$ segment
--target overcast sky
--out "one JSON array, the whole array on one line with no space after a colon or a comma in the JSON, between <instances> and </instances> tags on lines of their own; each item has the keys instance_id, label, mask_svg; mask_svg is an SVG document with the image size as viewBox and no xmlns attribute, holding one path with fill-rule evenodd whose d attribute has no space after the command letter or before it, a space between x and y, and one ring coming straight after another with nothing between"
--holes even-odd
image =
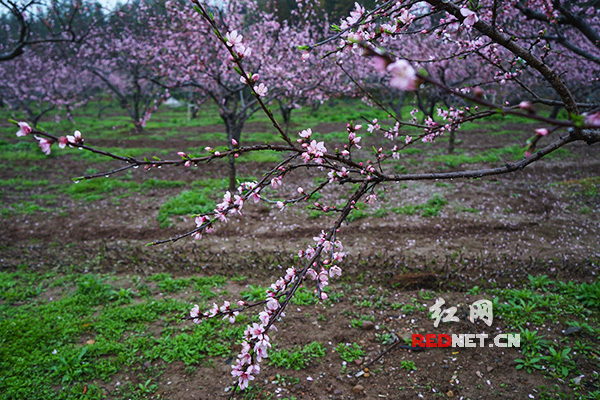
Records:
<instances>
[{"instance_id":1,"label":"overcast sky","mask_svg":"<svg viewBox=\"0 0 600 400\"><path fill-rule=\"evenodd\" d=\"M127 2L125 1L127 0L96 0L100 3L105 7L109 9L112 9L118 2L123 3Z\"/></svg>"}]
</instances>

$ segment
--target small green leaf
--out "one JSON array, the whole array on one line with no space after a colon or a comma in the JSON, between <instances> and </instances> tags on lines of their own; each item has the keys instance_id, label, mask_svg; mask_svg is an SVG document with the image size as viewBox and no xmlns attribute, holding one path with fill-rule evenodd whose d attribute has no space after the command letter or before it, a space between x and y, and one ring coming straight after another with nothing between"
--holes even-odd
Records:
<instances>
[{"instance_id":1,"label":"small green leaf","mask_svg":"<svg viewBox=\"0 0 600 400\"><path fill-rule=\"evenodd\" d=\"M576 128L582 128L584 125L584 117L581 115L570 114L570 117L574 124Z\"/></svg>"}]
</instances>

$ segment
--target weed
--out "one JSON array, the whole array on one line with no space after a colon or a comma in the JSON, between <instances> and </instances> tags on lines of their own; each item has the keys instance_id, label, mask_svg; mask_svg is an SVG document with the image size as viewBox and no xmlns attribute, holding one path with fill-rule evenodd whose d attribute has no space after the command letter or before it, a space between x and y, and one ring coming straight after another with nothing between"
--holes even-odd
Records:
<instances>
[{"instance_id":1,"label":"weed","mask_svg":"<svg viewBox=\"0 0 600 400\"><path fill-rule=\"evenodd\" d=\"M393 335L389 333L376 333L375 335L375 339L379 342L384 345L388 345L392 344L395 340Z\"/></svg>"},{"instance_id":2,"label":"weed","mask_svg":"<svg viewBox=\"0 0 600 400\"><path fill-rule=\"evenodd\" d=\"M400 361L400 367L409 371L412 371L417 370L416 364L411 360L404 360Z\"/></svg>"},{"instance_id":3,"label":"weed","mask_svg":"<svg viewBox=\"0 0 600 400\"><path fill-rule=\"evenodd\" d=\"M171 222L170 217L178 215L186 215L207 213L213 210L215 206L215 201L219 193L226 188L226 180L222 179L208 179L195 182L191 185L196 189L184 191L177 196L172 198L160 206L157 219L163 228L171 226Z\"/></svg>"},{"instance_id":4,"label":"weed","mask_svg":"<svg viewBox=\"0 0 600 400\"><path fill-rule=\"evenodd\" d=\"M89 347L83 347L80 351L64 357L58 357L58 363L52 367L53 372L60 377L62 382L66 383L80 380L84 375L89 374L92 370L92 366L84 358Z\"/></svg>"},{"instance_id":5,"label":"weed","mask_svg":"<svg viewBox=\"0 0 600 400\"><path fill-rule=\"evenodd\" d=\"M260 286L256 286L251 284L249 284L247 289L241 291L240 295L242 299L250 302L254 302L261 301L266 299L266 289Z\"/></svg>"},{"instance_id":6,"label":"weed","mask_svg":"<svg viewBox=\"0 0 600 400\"><path fill-rule=\"evenodd\" d=\"M523 354L539 355L542 351L545 346L546 348L549 342L543 339L545 336L538 335L538 331L530 331L529 329L525 329L520 331L520 338L522 346L522 350Z\"/></svg>"},{"instance_id":7,"label":"weed","mask_svg":"<svg viewBox=\"0 0 600 400\"><path fill-rule=\"evenodd\" d=\"M348 344L350 343L339 343L335 349L340 356L342 360L348 362L348 363L361 358L364 357L365 353L361 346L356 343Z\"/></svg>"},{"instance_id":8,"label":"weed","mask_svg":"<svg viewBox=\"0 0 600 400\"><path fill-rule=\"evenodd\" d=\"M299 305L313 305L317 303L317 299L315 294L310 290L304 287L300 287L296 292L294 296L290 301L292 304Z\"/></svg>"},{"instance_id":9,"label":"weed","mask_svg":"<svg viewBox=\"0 0 600 400\"><path fill-rule=\"evenodd\" d=\"M541 289L543 290L545 289L550 285L555 283L545 275L536 276L528 275L529 284L530 284L532 288L537 289Z\"/></svg>"},{"instance_id":10,"label":"weed","mask_svg":"<svg viewBox=\"0 0 600 400\"><path fill-rule=\"evenodd\" d=\"M301 348L295 348L292 350L273 351L269 353L269 364L288 369L299 370L308 367L311 362L315 359L320 358L325 356L326 350L324 346L318 342L315 341Z\"/></svg>"},{"instance_id":11,"label":"weed","mask_svg":"<svg viewBox=\"0 0 600 400\"><path fill-rule=\"evenodd\" d=\"M409 205L401 207L392 208L392 211L399 214L410 215L414 215L418 213L424 217L434 217L438 215L441 210L447 203L447 202L443 197L438 194L434 194L426 203L417 205Z\"/></svg>"},{"instance_id":12,"label":"weed","mask_svg":"<svg viewBox=\"0 0 600 400\"><path fill-rule=\"evenodd\" d=\"M563 377L567 377L570 371L574 368L574 364L569 354L572 348L565 348L561 350L556 350L552 347L550 347L549 350L550 355L542 357L554 370L557 374Z\"/></svg>"},{"instance_id":13,"label":"weed","mask_svg":"<svg viewBox=\"0 0 600 400\"><path fill-rule=\"evenodd\" d=\"M539 363L542 359L542 357L526 357L523 359L514 359L517 364L516 368L517 370L524 369L529 373L532 373L533 370L540 370L544 367Z\"/></svg>"}]
</instances>

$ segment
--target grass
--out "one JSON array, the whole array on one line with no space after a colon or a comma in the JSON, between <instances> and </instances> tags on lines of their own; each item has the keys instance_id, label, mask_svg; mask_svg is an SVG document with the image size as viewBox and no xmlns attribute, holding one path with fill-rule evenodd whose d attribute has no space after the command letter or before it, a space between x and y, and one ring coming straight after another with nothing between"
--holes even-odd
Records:
<instances>
[{"instance_id":1,"label":"grass","mask_svg":"<svg viewBox=\"0 0 600 400\"><path fill-rule=\"evenodd\" d=\"M168 227L172 225L171 217L175 216L199 214L210 212L215 208L215 201L227 186L227 181L224 179L206 179L201 181L197 181L192 185L194 189L183 191L178 195L168 200L160 206L157 219L162 227Z\"/></svg>"},{"instance_id":2,"label":"grass","mask_svg":"<svg viewBox=\"0 0 600 400\"><path fill-rule=\"evenodd\" d=\"M20 178L12 178L10 179L0 179L0 187L9 187L14 190L23 190L29 188L41 187L45 187L49 185L49 181L47 179L35 180L31 180Z\"/></svg>"},{"instance_id":3,"label":"grass","mask_svg":"<svg viewBox=\"0 0 600 400\"><path fill-rule=\"evenodd\" d=\"M391 210L396 213L406 215L414 215L418 214L424 217L434 217L438 216L443 207L448 203L443 197L438 194L434 194L426 203L414 205L407 205L405 206L392 208Z\"/></svg>"},{"instance_id":4,"label":"grass","mask_svg":"<svg viewBox=\"0 0 600 400\"><path fill-rule=\"evenodd\" d=\"M297 370L307 368L313 361L326 355L326 348L320 343L316 341L302 347L296 347L291 350L286 350L274 351L269 354L269 364L286 369Z\"/></svg>"},{"instance_id":5,"label":"grass","mask_svg":"<svg viewBox=\"0 0 600 400\"><path fill-rule=\"evenodd\" d=\"M183 290L193 284L200 287L217 287L225 284L226 278L218 276L177 279L167 274L150 275L147 279L122 280L116 281L114 276L90 274L84 275L61 275L53 272L34 273L20 272L0 272L0 316L0 371L0 398L12 399L82 398L83 386L87 387L86 398L97 399L104 398L99 383L109 381L120 371L127 370L137 384L116 390L117 398L145 398L162 372L158 369L138 367L145 362L153 363L159 361L166 363L181 361L187 365L197 364L210 357L220 357L232 355L230 340L241 337L243 325L232 325L215 319L194 328L176 321L189 310L190 304L186 301L162 298L159 293L165 289L173 293ZM156 288L142 295L141 287L158 284ZM202 295L195 292L196 301L204 304ZM61 385L62 389L57 394L56 385Z\"/></svg>"},{"instance_id":6,"label":"grass","mask_svg":"<svg viewBox=\"0 0 600 400\"><path fill-rule=\"evenodd\" d=\"M361 346L356 343L340 343L336 346L335 350L339 355L343 361L345 361L349 363L364 357L365 353Z\"/></svg>"},{"instance_id":7,"label":"grass","mask_svg":"<svg viewBox=\"0 0 600 400\"><path fill-rule=\"evenodd\" d=\"M64 191L75 199L88 202L92 201L96 201L104 198L106 194L110 193L114 194L118 191L132 191L139 190L141 184L131 181L125 181L116 179L104 178L98 178L96 179L84 180L78 181L65 187Z\"/></svg>"},{"instance_id":8,"label":"grass","mask_svg":"<svg viewBox=\"0 0 600 400\"><path fill-rule=\"evenodd\" d=\"M15 203L8 205L10 206L0 208L0 214L3 217L8 217L16 215L20 215L38 213L42 212L46 213L54 211L54 209L38 205L38 204L32 201L25 201L21 202Z\"/></svg>"}]
</instances>

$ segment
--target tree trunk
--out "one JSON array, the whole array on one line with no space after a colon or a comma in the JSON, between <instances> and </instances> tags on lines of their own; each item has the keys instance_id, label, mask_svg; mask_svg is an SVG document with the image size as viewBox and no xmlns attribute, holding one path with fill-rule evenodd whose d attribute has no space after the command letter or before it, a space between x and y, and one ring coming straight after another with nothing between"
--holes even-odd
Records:
<instances>
[{"instance_id":1,"label":"tree trunk","mask_svg":"<svg viewBox=\"0 0 600 400\"><path fill-rule=\"evenodd\" d=\"M236 140L239 146L241 136L241 132L243 124L237 124L232 121L226 121L228 146L230 150L234 148L232 143L232 139ZM234 155L229 155L228 159L229 169L229 190L232 194L236 191L237 185L237 175Z\"/></svg>"},{"instance_id":2,"label":"tree trunk","mask_svg":"<svg viewBox=\"0 0 600 400\"><path fill-rule=\"evenodd\" d=\"M401 119L402 119L402 110L404 103L406 95L406 92L402 91L401 91L398 97L396 102L392 102L392 107L396 115L396 118Z\"/></svg>"},{"instance_id":3,"label":"tree trunk","mask_svg":"<svg viewBox=\"0 0 600 400\"><path fill-rule=\"evenodd\" d=\"M453 154L455 146L455 130L453 125L450 130L449 143L448 150L448 154Z\"/></svg>"},{"instance_id":4,"label":"tree trunk","mask_svg":"<svg viewBox=\"0 0 600 400\"><path fill-rule=\"evenodd\" d=\"M549 116L549 118L553 119L557 119L556 118L562 107L563 106L554 106Z\"/></svg>"},{"instance_id":5,"label":"tree trunk","mask_svg":"<svg viewBox=\"0 0 600 400\"><path fill-rule=\"evenodd\" d=\"M293 109L291 106L289 106L280 100L278 99L279 106L282 117L284 121L285 129L285 133L287 134L289 130L291 119L291 113Z\"/></svg>"},{"instance_id":6,"label":"tree trunk","mask_svg":"<svg viewBox=\"0 0 600 400\"><path fill-rule=\"evenodd\" d=\"M231 193L235 193L237 185L236 167L235 162L235 158L233 155L229 155L228 159L229 169L229 190Z\"/></svg>"}]
</instances>

